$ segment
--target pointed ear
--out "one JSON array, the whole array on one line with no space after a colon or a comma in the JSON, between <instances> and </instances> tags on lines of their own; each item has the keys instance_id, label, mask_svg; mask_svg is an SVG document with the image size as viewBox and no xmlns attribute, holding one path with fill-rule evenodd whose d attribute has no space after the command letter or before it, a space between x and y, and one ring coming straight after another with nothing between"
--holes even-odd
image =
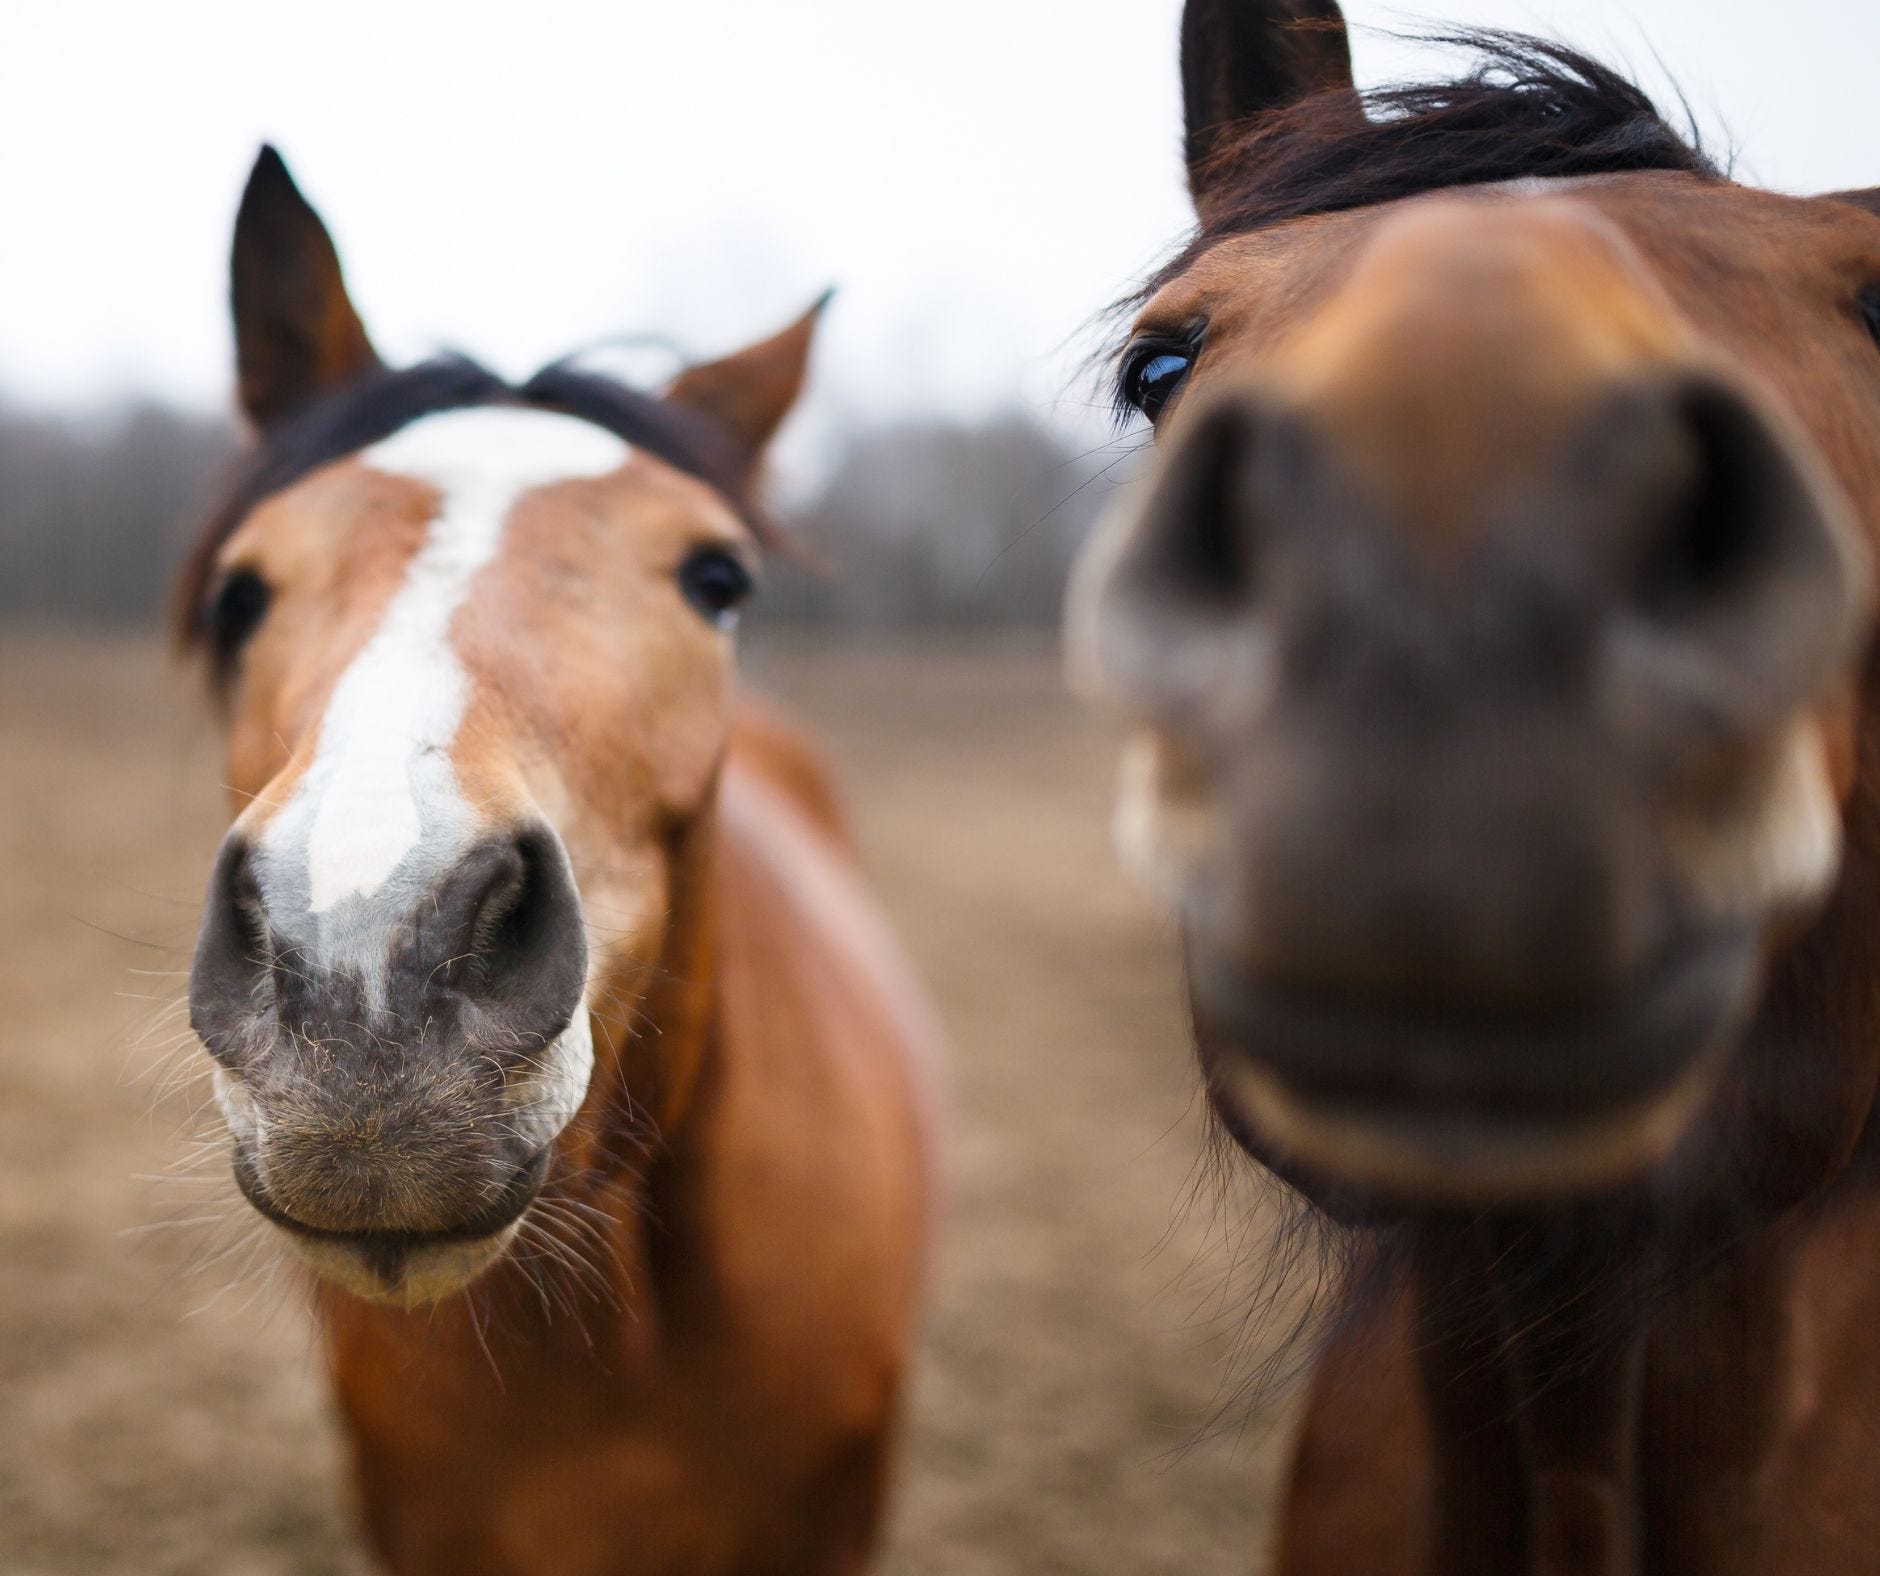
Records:
<instances>
[{"instance_id":1,"label":"pointed ear","mask_svg":"<svg viewBox=\"0 0 1880 1576\"><path fill-rule=\"evenodd\" d=\"M1824 194L1828 200L1838 201L1860 207L1880 217L1880 187L1866 189L1841 191Z\"/></svg>"},{"instance_id":2,"label":"pointed ear","mask_svg":"<svg viewBox=\"0 0 1880 1576\"><path fill-rule=\"evenodd\" d=\"M269 428L315 397L381 364L346 293L338 256L325 226L297 188L277 151L264 145L251 171L236 218L231 263L231 294L241 406L259 429Z\"/></svg>"},{"instance_id":3,"label":"pointed ear","mask_svg":"<svg viewBox=\"0 0 1880 1576\"><path fill-rule=\"evenodd\" d=\"M766 447L800 393L817 324L833 294L827 290L804 315L777 334L721 359L687 368L666 388L664 399L704 414L719 428L731 446L740 485L747 484L754 475Z\"/></svg>"},{"instance_id":4,"label":"pointed ear","mask_svg":"<svg viewBox=\"0 0 1880 1576\"><path fill-rule=\"evenodd\" d=\"M1250 118L1324 92L1350 93L1354 114L1359 112L1345 22L1336 0L1187 0L1181 26L1181 60L1189 185L1198 212L1206 213L1215 179L1223 173L1218 158Z\"/></svg>"}]
</instances>

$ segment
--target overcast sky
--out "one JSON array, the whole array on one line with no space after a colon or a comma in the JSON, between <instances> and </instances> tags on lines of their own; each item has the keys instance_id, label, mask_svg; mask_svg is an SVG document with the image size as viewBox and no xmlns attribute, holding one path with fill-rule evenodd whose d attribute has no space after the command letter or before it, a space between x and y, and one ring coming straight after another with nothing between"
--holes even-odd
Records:
<instances>
[{"instance_id":1,"label":"overcast sky","mask_svg":"<svg viewBox=\"0 0 1880 1576\"><path fill-rule=\"evenodd\" d=\"M338 238L356 301L382 350L397 357L455 344L517 374L576 345L631 330L664 332L712 353L772 329L832 282L841 288L817 371L818 425L927 405L958 409L1015 398L1042 412L1076 406L1073 348L1092 311L1137 279L1186 222L1178 150L1177 0L535 0L497 5L452 1L68 3L0 8L0 394L37 403L87 404L135 389L212 407L226 397L225 252L234 203L258 141L275 140ZM1755 179L1792 191L1880 182L1880 127L1872 110L1880 28L1876 0L1438 0L1414 10L1351 0L1360 80L1399 76L1411 61L1400 44L1366 30L1462 19L1551 31L1628 64L1656 86L1661 58L1709 124L1726 123Z\"/></svg>"}]
</instances>

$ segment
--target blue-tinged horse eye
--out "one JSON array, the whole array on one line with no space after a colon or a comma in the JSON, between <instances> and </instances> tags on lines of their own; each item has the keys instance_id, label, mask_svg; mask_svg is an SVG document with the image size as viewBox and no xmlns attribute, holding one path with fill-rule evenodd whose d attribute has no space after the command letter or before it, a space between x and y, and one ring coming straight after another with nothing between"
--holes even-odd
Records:
<instances>
[{"instance_id":1,"label":"blue-tinged horse eye","mask_svg":"<svg viewBox=\"0 0 1880 1576\"><path fill-rule=\"evenodd\" d=\"M1880 285L1869 286L1860 292L1857 303L1866 327L1876 343L1880 343Z\"/></svg>"},{"instance_id":2,"label":"blue-tinged horse eye","mask_svg":"<svg viewBox=\"0 0 1880 1576\"><path fill-rule=\"evenodd\" d=\"M1177 391L1192 365L1193 355L1191 351L1163 346L1148 346L1133 352L1126 363L1123 376L1123 395L1126 402L1154 421Z\"/></svg>"}]
</instances>

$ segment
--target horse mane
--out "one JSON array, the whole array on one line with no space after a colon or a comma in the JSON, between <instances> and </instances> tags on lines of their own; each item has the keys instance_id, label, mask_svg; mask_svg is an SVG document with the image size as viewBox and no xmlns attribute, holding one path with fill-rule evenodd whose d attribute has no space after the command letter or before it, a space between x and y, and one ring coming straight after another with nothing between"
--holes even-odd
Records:
<instances>
[{"instance_id":1,"label":"horse mane","mask_svg":"<svg viewBox=\"0 0 1880 1576\"><path fill-rule=\"evenodd\" d=\"M1473 71L1453 80L1389 86L1363 93L1357 113L1349 92L1324 92L1253 117L1203 167L1209 198L1206 214L1184 247L1119 307L1136 307L1221 240L1296 219L1358 209L1450 188L1526 179L1666 170L1719 181L1726 173L1706 152L1694 127L1679 131L1630 77L1563 44L1503 30L1476 29L1423 36L1422 42L1470 50L1477 58Z\"/></svg>"},{"instance_id":2,"label":"horse mane","mask_svg":"<svg viewBox=\"0 0 1880 1576\"><path fill-rule=\"evenodd\" d=\"M175 604L175 634L185 649L199 646L206 637L205 606L220 548L259 503L317 469L384 440L422 417L454 410L503 405L563 413L589 422L719 490L767 545L776 545L777 531L755 507L727 436L705 415L633 389L606 376L576 368L568 358L552 363L521 384L511 384L467 356L452 352L402 369L376 368L313 401L258 437L234 464L179 575Z\"/></svg>"}]
</instances>

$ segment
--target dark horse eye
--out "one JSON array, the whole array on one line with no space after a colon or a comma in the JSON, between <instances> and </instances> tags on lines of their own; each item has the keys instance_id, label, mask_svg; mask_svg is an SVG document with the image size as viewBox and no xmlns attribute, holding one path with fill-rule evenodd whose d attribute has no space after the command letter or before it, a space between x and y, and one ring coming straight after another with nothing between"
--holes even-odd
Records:
<instances>
[{"instance_id":1,"label":"dark horse eye","mask_svg":"<svg viewBox=\"0 0 1880 1576\"><path fill-rule=\"evenodd\" d=\"M692 551L679 567L677 577L682 596L716 628L727 630L735 627L740 607L754 591L752 573L735 554L721 547L703 546Z\"/></svg>"},{"instance_id":2,"label":"dark horse eye","mask_svg":"<svg viewBox=\"0 0 1880 1576\"><path fill-rule=\"evenodd\" d=\"M1870 335L1880 345L1880 285L1871 285L1862 290L1857 299L1857 305Z\"/></svg>"},{"instance_id":3,"label":"dark horse eye","mask_svg":"<svg viewBox=\"0 0 1880 1576\"><path fill-rule=\"evenodd\" d=\"M1123 400L1153 421L1174 396L1189 371L1194 358L1194 348L1158 343L1134 347L1127 355L1123 369L1121 391Z\"/></svg>"},{"instance_id":4,"label":"dark horse eye","mask_svg":"<svg viewBox=\"0 0 1880 1576\"><path fill-rule=\"evenodd\" d=\"M236 569L222 580L206 613L206 632L212 660L217 673L226 675L231 671L243 648L263 620L271 603L272 593L267 583L253 570Z\"/></svg>"}]
</instances>

